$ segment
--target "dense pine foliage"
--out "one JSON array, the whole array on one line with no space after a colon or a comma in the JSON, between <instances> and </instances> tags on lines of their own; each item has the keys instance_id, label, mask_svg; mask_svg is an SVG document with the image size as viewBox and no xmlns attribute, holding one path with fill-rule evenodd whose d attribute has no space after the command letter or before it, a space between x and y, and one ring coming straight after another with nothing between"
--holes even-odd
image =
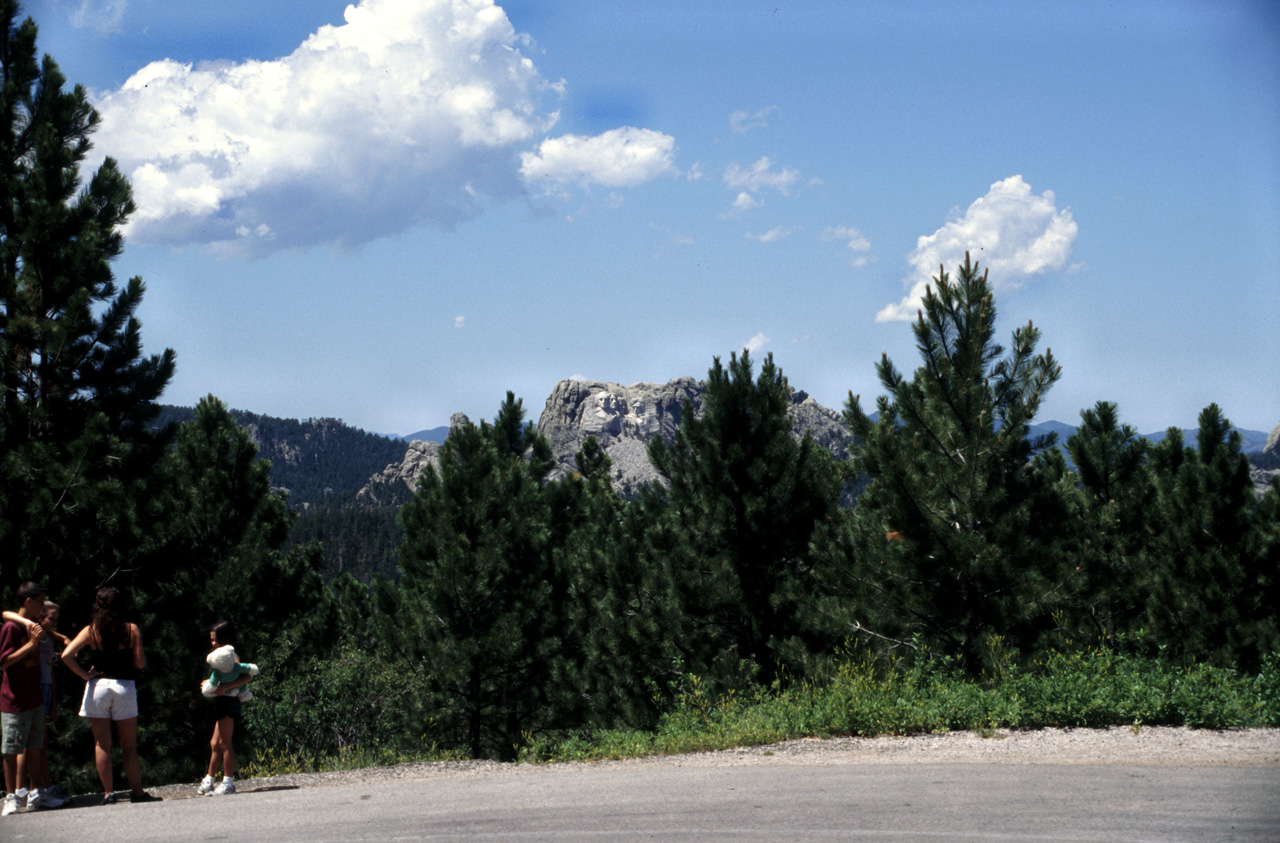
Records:
<instances>
[{"instance_id":1,"label":"dense pine foliage","mask_svg":"<svg viewBox=\"0 0 1280 843\"><path fill-rule=\"evenodd\" d=\"M82 184L80 170L97 117L80 87L68 92L53 60L36 61L34 23L19 23L14 0L0 0L5 25L0 113L0 379L0 601L34 578L61 604L64 632L84 625L95 589L108 582L127 591L149 655L140 691L141 751L149 780L198 778L208 744L208 704L198 693L210 622L231 617L241 628L240 654L263 667L242 731L250 759L306 766L354 756L377 759L444 753L505 757L569 754L592 734L657 746L672 725L741 711L746 701L794 718L788 734L871 729L898 731L990 723L1093 725L1131 716L1198 725L1275 723L1276 654L1280 647L1280 480L1261 496L1253 490L1239 439L1219 406L1205 408L1194 445L1174 429L1154 447L1137 437L1113 403L1099 401L1061 451L1027 434L1060 369L1032 325L1014 331L1007 349L997 342L996 306L985 272L969 261L936 277L914 329L921 363L908 377L884 358L874 421L852 396L844 416L857 439L848 464L790 433L787 381L770 356L757 369L747 352L712 362L700 415L688 407L676 436L649 449L660 479L633 500L611 489L609 459L592 439L577 454L577 472L553 481L551 451L510 392L492 422L456 425L402 511L344 506L372 474L402 457L404 445L327 420L287 421L231 411L212 395L188 412L157 404L175 368L174 353L141 354L141 279L116 287L110 263L122 253L121 226L133 209L129 186L110 158ZM53 730L54 768L76 788L94 779L86 722L71 715ZM1148 684L1125 700L1087 692L1095 676L1079 660ZM80 684L60 674L61 710L75 712ZM840 506L844 488L862 489L854 507Z\"/></svg>"}]
</instances>

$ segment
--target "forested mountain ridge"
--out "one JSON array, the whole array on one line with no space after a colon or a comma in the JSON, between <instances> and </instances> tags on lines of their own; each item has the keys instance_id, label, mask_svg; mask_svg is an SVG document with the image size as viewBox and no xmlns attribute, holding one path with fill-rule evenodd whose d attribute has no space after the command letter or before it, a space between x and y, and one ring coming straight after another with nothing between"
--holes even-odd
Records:
<instances>
[{"instance_id":1,"label":"forested mountain ridge","mask_svg":"<svg viewBox=\"0 0 1280 843\"><path fill-rule=\"evenodd\" d=\"M357 429L333 418L285 419L234 409L229 411L239 425L245 428L259 449L259 458L270 461L271 486L288 494L290 506L299 511L346 508L352 504L356 492L389 463L402 458L405 446L401 440ZM163 405L155 427L190 421L194 416L194 408Z\"/></svg>"},{"instance_id":2,"label":"forested mountain ridge","mask_svg":"<svg viewBox=\"0 0 1280 843\"><path fill-rule=\"evenodd\" d=\"M435 462L438 440L407 440L364 431L332 418L284 419L242 410L229 411L259 447L259 459L269 460L272 488L287 493L289 504L299 515L291 531L289 545L320 542L327 579L346 572L367 583L375 575L396 578L401 529L397 519L398 509L411 498L422 472ZM687 376L662 384L620 384L565 380L554 386L536 425L549 442L556 464L555 477L573 471L575 454L588 436L595 437L612 462L610 482L618 492L629 497L658 477L645 452L650 439L660 436L669 441L680 423L686 401L699 413L706 383ZM820 445L839 459L853 439L835 412L793 388L790 410L797 438L810 431ZM1264 490L1271 474L1280 468L1278 447L1266 452L1268 434L1241 429L1242 451L1251 457L1256 488ZM1031 437L1055 432L1059 448L1078 428L1053 420L1030 426ZM155 426L187 422L194 416L194 409L164 404ZM1154 443L1164 439L1167 431L1143 435ZM1187 442L1195 442L1196 429L1183 431ZM439 435L447 427L425 431Z\"/></svg>"},{"instance_id":3,"label":"forested mountain ridge","mask_svg":"<svg viewBox=\"0 0 1280 843\"><path fill-rule=\"evenodd\" d=\"M285 419L243 410L229 411L260 448L259 458L271 461L271 486L288 494L290 506L297 510L399 507L412 492L412 483L425 467L447 427L422 431L435 435L415 447L413 440L365 431L333 418ZM572 470L574 454L587 436L595 436L614 461L615 486L628 494L654 475L643 449L653 435L670 435L679 421L679 412L686 400L699 409L704 384L692 378L679 378L662 385L563 381L554 386L536 426L550 441L560 471ZM803 391L793 391L793 414L797 436L811 430L822 445L839 457L847 446L849 435L841 426L838 413L817 403ZM1280 454L1267 451L1268 433L1240 428L1241 449L1258 469L1280 469ZM1075 426L1052 420L1032 425L1032 436L1055 432L1060 446L1077 430ZM194 409L164 404L154 427L192 420ZM1167 430L1142 435L1154 444L1165 438ZM1182 430L1187 442L1194 442L1197 429ZM368 489L381 489L381 494L368 494Z\"/></svg>"}]
</instances>

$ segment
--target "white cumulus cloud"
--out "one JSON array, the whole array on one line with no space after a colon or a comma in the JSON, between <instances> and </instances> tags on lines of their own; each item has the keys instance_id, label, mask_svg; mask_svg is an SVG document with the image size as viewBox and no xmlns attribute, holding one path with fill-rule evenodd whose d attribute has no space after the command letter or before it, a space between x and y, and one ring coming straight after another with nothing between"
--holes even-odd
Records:
<instances>
[{"instance_id":1,"label":"white cumulus cloud","mask_svg":"<svg viewBox=\"0 0 1280 843\"><path fill-rule=\"evenodd\" d=\"M622 127L594 136L566 135L542 141L536 151L521 153L521 173L527 181L543 183L550 189L575 184L585 187L596 184L608 187L632 187L677 172L674 162L675 138L657 131L632 127Z\"/></svg>"},{"instance_id":2,"label":"white cumulus cloud","mask_svg":"<svg viewBox=\"0 0 1280 843\"><path fill-rule=\"evenodd\" d=\"M734 132L743 133L755 128L766 126L770 116L779 112L778 106L769 106L753 113L743 110L736 110L729 115L730 125Z\"/></svg>"},{"instance_id":3,"label":"white cumulus cloud","mask_svg":"<svg viewBox=\"0 0 1280 843\"><path fill-rule=\"evenodd\" d=\"M779 241L791 235L796 230L794 226L777 226L761 234L748 233L744 235L746 238L755 240L763 244L771 243Z\"/></svg>"},{"instance_id":4,"label":"white cumulus cloud","mask_svg":"<svg viewBox=\"0 0 1280 843\"><path fill-rule=\"evenodd\" d=\"M858 229L846 226L832 226L825 229L821 236L822 240L827 241L835 240L844 242L847 249L853 253L850 257L851 264L856 268L865 267L872 259L866 254L871 248L871 243Z\"/></svg>"},{"instance_id":5,"label":"white cumulus cloud","mask_svg":"<svg viewBox=\"0 0 1280 843\"><path fill-rule=\"evenodd\" d=\"M1058 210L1052 189L1036 195L1019 174L992 184L987 194L974 201L962 216L956 216L931 235L921 236L907 259L913 271L904 282L911 292L899 303L886 306L876 316L876 321L911 321L921 305L926 287L942 265L951 273L966 253L990 271L989 279L995 292L1016 288L1029 277L1066 267L1078 229L1069 209Z\"/></svg>"},{"instance_id":6,"label":"white cumulus cloud","mask_svg":"<svg viewBox=\"0 0 1280 843\"><path fill-rule=\"evenodd\" d=\"M745 167L733 163L727 166L724 173L724 181L731 189L755 192L767 188L775 189L786 195L800 178L800 171L783 167L773 171L773 162L766 156Z\"/></svg>"},{"instance_id":7,"label":"white cumulus cloud","mask_svg":"<svg viewBox=\"0 0 1280 843\"><path fill-rule=\"evenodd\" d=\"M139 241L215 244L248 254L320 243L354 245L424 223L448 227L479 212L487 199L519 195L517 150L550 129L558 115L543 111L540 98L552 88L519 49L525 43L492 0L364 0L345 9L345 24L321 27L291 54L278 60L185 64L163 59L142 67L119 89L95 97L104 122L95 140L97 154L115 156L132 182L138 208L128 234Z\"/></svg>"},{"instance_id":8,"label":"white cumulus cloud","mask_svg":"<svg viewBox=\"0 0 1280 843\"><path fill-rule=\"evenodd\" d=\"M769 338L762 332L756 334L743 344L744 348L753 353L759 351L768 344Z\"/></svg>"}]
</instances>

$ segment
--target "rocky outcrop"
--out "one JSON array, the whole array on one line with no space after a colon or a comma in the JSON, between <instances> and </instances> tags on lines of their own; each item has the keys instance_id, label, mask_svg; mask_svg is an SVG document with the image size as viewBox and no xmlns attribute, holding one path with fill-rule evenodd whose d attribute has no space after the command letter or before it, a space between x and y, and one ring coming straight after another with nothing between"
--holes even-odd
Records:
<instances>
[{"instance_id":1,"label":"rocky outcrop","mask_svg":"<svg viewBox=\"0 0 1280 843\"><path fill-rule=\"evenodd\" d=\"M648 443L657 436L671 442L689 407L696 416L701 413L705 385L691 377L682 377L664 384L638 383L627 386L614 383L566 380L555 385L537 422L537 430L549 441L557 464L550 475L554 479L576 470L575 455L588 437L594 437L612 461L612 484L622 495L636 495L642 486L659 478L647 456ZM416 491L419 477L428 465L438 465L439 443L416 441L410 443L402 460L388 465L357 494L357 503L368 507L401 505ZM802 391L792 391L790 412L796 437L811 433L817 443L842 460L852 439L838 414L816 402ZM465 415L454 415L450 429L468 421Z\"/></svg>"},{"instance_id":2,"label":"rocky outcrop","mask_svg":"<svg viewBox=\"0 0 1280 843\"><path fill-rule=\"evenodd\" d=\"M1273 477L1280 477L1280 424L1278 424L1268 436L1261 453L1251 457L1250 473L1256 490L1260 495L1265 493L1270 487L1271 482Z\"/></svg>"},{"instance_id":3,"label":"rocky outcrop","mask_svg":"<svg viewBox=\"0 0 1280 843\"><path fill-rule=\"evenodd\" d=\"M664 384L638 383L628 386L612 383L566 380L558 383L548 398L537 425L539 432L548 440L557 461L554 477L575 470L575 455L587 437L594 437L612 461L613 485L623 495L632 495L657 476L647 457L647 443L656 436L672 442L685 413L686 405L690 405L696 415L700 412L705 385L690 377L683 377Z\"/></svg>"},{"instance_id":4,"label":"rocky outcrop","mask_svg":"<svg viewBox=\"0 0 1280 843\"><path fill-rule=\"evenodd\" d=\"M538 429L551 445L557 461L556 477L575 470L575 455L588 436L594 437L613 463L613 486L623 495L634 495L642 486L659 478L647 457L648 441L659 436L671 442L688 408L699 416L706 385L688 376L663 384L639 383L628 385L590 381L562 381L555 386L538 421ZM793 391L791 409L796 437L811 431L816 441L842 459L852 439L836 413L818 404L804 392Z\"/></svg>"},{"instance_id":5,"label":"rocky outcrop","mask_svg":"<svg viewBox=\"0 0 1280 843\"><path fill-rule=\"evenodd\" d=\"M438 467L440 443L418 440L410 442L401 462L388 464L381 472L371 477L369 481L356 495L356 504L365 507L397 506L406 502L416 491L419 478L429 465ZM457 413L451 419L450 429L469 421L465 414Z\"/></svg>"}]
</instances>

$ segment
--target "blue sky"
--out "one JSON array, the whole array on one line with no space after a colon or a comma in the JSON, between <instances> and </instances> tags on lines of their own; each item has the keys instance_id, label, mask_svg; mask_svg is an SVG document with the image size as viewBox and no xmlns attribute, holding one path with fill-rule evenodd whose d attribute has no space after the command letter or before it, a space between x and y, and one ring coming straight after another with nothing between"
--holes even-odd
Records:
<instances>
[{"instance_id":1,"label":"blue sky","mask_svg":"<svg viewBox=\"0 0 1280 843\"><path fill-rule=\"evenodd\" d=\"M1280 292L1280 8L1269 2L830 2L521 0L498 6L476 0L220 0L27 0L41 39L71 81L85 85L103 116L94 154L115 156L132 180L138 205L116 273L148 283L141 315L147 350L175 349L179 371L164 400L189 405L210 392L234 407L285 417L336 417L368 430L395 434L445 424L454 411L489 419L511 389L535 419L556 381L572 377L626 383L705 375L714 358L749 346L757 357L770 352L794 386L837 410L851 390L870 403L881 391L873 368L883 352L907 372L919 364L909 325L923 281L970 250L992 272L1002 340L1031 319L1064 369L1039 418L1077 423L1080 410L1109 399L1140 432L1194 425L1200 409L1216 401L1237 426L1268 431L1280 421Z\"/></svg>"}]
</instances>

